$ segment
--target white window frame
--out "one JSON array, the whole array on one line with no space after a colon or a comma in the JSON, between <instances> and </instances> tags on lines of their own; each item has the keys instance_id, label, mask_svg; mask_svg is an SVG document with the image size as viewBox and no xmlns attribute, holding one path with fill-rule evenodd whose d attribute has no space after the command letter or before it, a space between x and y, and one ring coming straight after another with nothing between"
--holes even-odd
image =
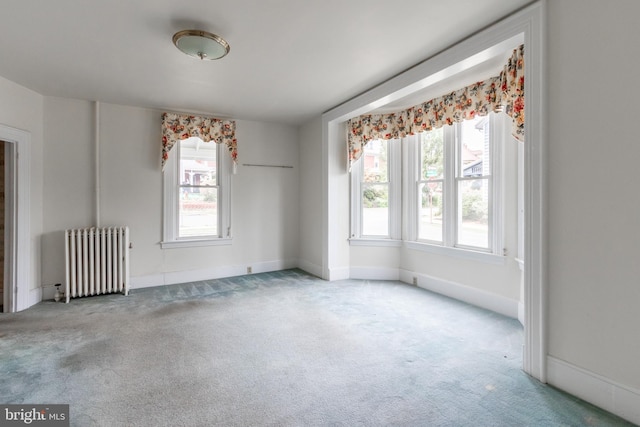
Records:
<instances>
[{"instance_id":1,"label":"white window frame","mask_svg":"<svg viewBox=\"0 0 640 427\"><path fill-rule=\"evenodd\" d=\"M504 247L504 160L503 151L509 127L507 114L489 114L490 125L491 174L490 183L492 192L489 207L489 249L457 245L457 197L456 160L461 144L458 137L459 125L445 126L444 141L445 170L444 175L444 224L443 242L418 240L419 202L418 186L420 171L419 135L406 138L407 146L405 168L405 194L411 195L404 200L406 216L405 245L411 249L476 260L494 264L504 264L506 255Z\"/></svg>"},{"instance_id":2,"label":"white window frame","mask_svg":"<svg viewBox=\"0 0 640 427\"><path fill-rule=\"evenodd\" d=\"M216 153L218 176L217 182L219 187L218 202L218 215L217 236L206 236L178 237L179 217L179 203L180 197L179 174L180 143L177 143L173 148L165 165L163 176L163 240L160 245L163 249L206 246L228 245L232 244L231 225L231 205L230 201L231 185L231 160L223 144L216 144ZM209 142L205 144L214 144L214 142Z\"/></svg>"},{"instance_id":3,"label":"white window frame","mask_svg":"<svg viewBox=\"0 0 640 427\"><path fill-rule=\"evenodd\" d=\"M389 234L385 236L368 236L362 234L362 217L363 213L362 194L362 185L364 170L364 155L353 164L351 170L351 195L350 244L356 246L401 246L402 242L402 158L402 141L397 140L388 140L388 157L387 161L389 185Z\"/></svg>"}]
</instances>

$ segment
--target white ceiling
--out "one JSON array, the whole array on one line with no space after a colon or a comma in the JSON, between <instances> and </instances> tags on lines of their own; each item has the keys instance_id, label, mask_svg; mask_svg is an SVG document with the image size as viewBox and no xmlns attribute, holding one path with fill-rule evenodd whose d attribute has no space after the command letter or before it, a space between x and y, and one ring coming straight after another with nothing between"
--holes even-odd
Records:
<instances>
[{"instance_id":1,"label":"white ceiling","mask_svg":"<svg viewBox=\"0 0 640 427\"><path fill-rule=\"evenodd\" d=\"M0 0L0 75L44 95L65 97L168 110L200 113L233 118L300 124L394 76L527 4L531 0L402 0L393 2L372 0L33 0ZM216 61L200 61L183 54L172 45L172 35L182 29L201 29L218 34L229 42L231 50L227 57Z\"/></svg>"}]
</instances>

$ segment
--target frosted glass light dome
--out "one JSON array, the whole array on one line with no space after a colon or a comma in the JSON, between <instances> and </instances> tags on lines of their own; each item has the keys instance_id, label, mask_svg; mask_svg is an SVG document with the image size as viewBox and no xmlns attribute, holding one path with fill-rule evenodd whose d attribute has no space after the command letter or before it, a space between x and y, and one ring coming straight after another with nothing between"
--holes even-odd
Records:
<instances>
[{"instance_id":1,"label":"frosted glass light dome","mask_svg":"<svg viewBox=\"0 0 640 427\"><path fill-rule=\"evenodd\" d=\"M230 50L229 44L222 38L214 34L205 31L197 30L184 30L177 33L173 36L173 42L177 48L187 55L198 58L202 60L214 60L219 59L227 55Z\"/></svg>"}]
</instances>

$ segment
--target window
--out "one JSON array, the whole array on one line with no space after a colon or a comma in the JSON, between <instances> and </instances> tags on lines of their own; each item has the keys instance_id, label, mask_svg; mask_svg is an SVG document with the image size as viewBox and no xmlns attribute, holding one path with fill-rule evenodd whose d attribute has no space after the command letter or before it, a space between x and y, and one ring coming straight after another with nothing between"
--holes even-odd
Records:
<instances>
[{"instance_id":1,"label":"window","mask_svg":"<svg viewBox=\"0 0 640 427\"><path fill-rule=\"evenodd\" d=\"M362 228L361 233L366 236L389 236L389 186L388 161L388 141L378 140L372 142L365 148L363 170L361 181L361 189L360 194L362 206L362 211L361 224Z\"/></svg>"},{"instance_id":2,"label":"window","mask_svg":"<svg viewBox=\"0 0 640 427\"><path fill-rule=\"evenodd\" d=\"M399 175L401 158L400 149L400 141L374 140L365 146L362 158L352 169L352 206L354 207L352 215L352 238L375 239L400 239L399 223L400 213L401 180Z\"/></svg>"},{"instance_id":3,"label":"window","mask_svg":"<svg viewBox=\"0 0 640 427\"><path fill-rule=\"evenodd\" d=\"M503 113L492 113L486 116L464 121L397 140L374 140L365 145L361 158L352 166L351 187L352 216L351 221L351 244L378 243L383 240L405 240L411 248L435 250L439 247L503 255L502 228L501 158L502 142L511 120Z\"/></svg>"},{"instance_id":4,"label":"window","mask_svg":"<svg viewBox=\"0 0 640 427\"><path fill-rule=\"evenodd\" d=\"M169 158L164 174L164 236L163 247L188 246L228 243L230 239L229 210L229 160L220 144L203 142L200 138L193 137L181 141L173 148L174 155Z\"/></svg>"},{"instance_id":5,"label":"window","mask_svg":"<svg viewBox=\"0 0 640 427\"><path fill-rule=\"evenodd\" d=\"M416 226L409 240L451 247L497 253L501 252L500 213L501 193L499 171L503 114L493 114L461 122L417 135L411 151L417 173L414 190L410 192L416 200L415 219Z\"/></svg>"}]
</instances>

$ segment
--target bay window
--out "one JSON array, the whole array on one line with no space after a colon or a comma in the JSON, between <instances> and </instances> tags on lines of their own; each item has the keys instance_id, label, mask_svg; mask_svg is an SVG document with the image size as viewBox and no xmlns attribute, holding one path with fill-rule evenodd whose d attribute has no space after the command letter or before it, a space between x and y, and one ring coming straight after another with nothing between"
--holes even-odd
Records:
<instances>
[{"instance_id":1,"label":"bay window","mask_svg":"<svg viewBox=\"0 0 640 427\"><path fill-rule=\"evenodd\" d=\"M505 138L511 138L508 134L510 119L506 114L500 112L443 126L439 128L398 139L369 141L363 148L362 155L351 167L351 244L376 244L386 241L403 241L413 249L436 251L441 248L447 253L454 251L483 252L492 255L503 255L503 242L502 149Z\"/></svg>"}]
</instances>

